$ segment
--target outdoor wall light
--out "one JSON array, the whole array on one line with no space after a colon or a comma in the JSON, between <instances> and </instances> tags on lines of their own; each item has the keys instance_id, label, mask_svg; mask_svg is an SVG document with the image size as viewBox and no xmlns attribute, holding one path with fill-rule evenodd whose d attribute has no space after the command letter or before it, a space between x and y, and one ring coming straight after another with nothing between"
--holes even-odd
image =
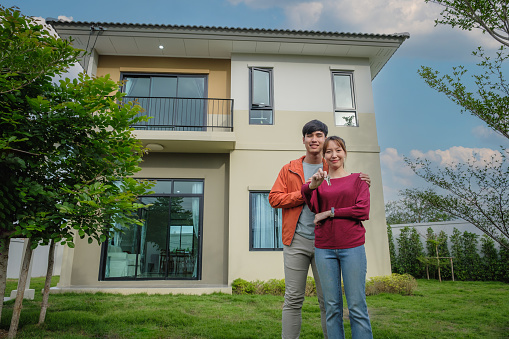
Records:
<instances>
[{"instance_id":1,"label":"outdoor wall light","mask_svg":"<svg viewBox=\"0 0 509 339\"><path fill-rule=\"evenodd\" d=\"M162 49L160 50L164 49L164 46L163 45L159 45L159 49Z\"/></svg>"},{"instance_id":2,"label":"outdoor wall light","mask_svg":"<svg viewBox=\"0 0 509 339\"><path fill-rule=\"evenodd\" d=\"M164 146L160 144L149 143L151 144L147 144L146 147L151 151L162 151L164 148Z\"/></svg>"}]
</instances>

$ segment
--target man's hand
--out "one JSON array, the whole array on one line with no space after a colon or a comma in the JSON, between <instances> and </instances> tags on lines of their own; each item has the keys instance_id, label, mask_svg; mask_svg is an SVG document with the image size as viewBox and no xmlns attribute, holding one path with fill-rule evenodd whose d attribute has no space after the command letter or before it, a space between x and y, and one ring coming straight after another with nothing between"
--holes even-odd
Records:
<instances>
[{"instance_id":1,"label":"man's hand","mask_svg":"<svg viewBox=\"0 0 509 339\"><path fill-rule=\"evenodd\" d=\"M368 184L369 188L371 185L371 180L368 174L360 173L360 179L364 181Z\"/></svg>"}]
</instances>

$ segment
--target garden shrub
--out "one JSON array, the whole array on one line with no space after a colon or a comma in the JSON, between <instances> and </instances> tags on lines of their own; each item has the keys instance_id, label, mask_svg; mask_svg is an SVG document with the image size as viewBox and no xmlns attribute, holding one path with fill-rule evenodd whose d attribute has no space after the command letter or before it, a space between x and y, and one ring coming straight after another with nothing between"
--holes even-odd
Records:
<instances>
[{"instance_id":1,"label":"garden shrub","mask_svg":"<svg viewBox=\"0 0 509 339\"><path fill-rule=\"evenodd\" d=\"M265 282L258 280L250 282L240 278L236 278L232 283L232 294L267 294L279 296L284 296L285 290L285 279L271 279ZM316 296L316 287L315 282L313 278L308 276L307 279L305 292L305 296Z\"/></svg>"},{"instance_id":2,"label":"garden shrub","mask_svg":"<svg viewBox=\"0 0 509 339\"><path fill-rule=\"evenodd\" d=\"M255 286L253 282L249 282L243 279L239 278L236 278L232 283L232 290L234 294L253 294L256 290Z\"/></svg>"},{"instance_id":3,"label":"garden shrub","mask_svg":"<svg viewBox=\"0 0 509 339\"><path fill-rule=\"evenodd\" d=\"M307 279L306 283L305 296L309 297L310 296L316 296L316 285L315 281L313 277L308 276Z\"/></svg>"},{"instance_id":4,"label":"garden shrub","mask_svg":"<svg viewBox=\"0 0 509 339\"><path fill-rule=\"evenodd\" d=\"M408 274L401 274L393 273L392 275L380 276L373 277L367 280L366 285L366 295L375 295L381 293L389 293L405 295L412 295L414 291L417 287L417 282L415 278Z\"/></svg>"},{"instance_id":5,"label":"garden shrub","mask_svg":"<svg viewBox=\"0 0 509 339\"><path fill-rule=\"evenodd\" d=\"M279 296L283 296L285 293L285 283L284 279L279 280L277 279L271 279L264 283L261 283L263 294L267 294Z\"/></svg>"}]
</instances>

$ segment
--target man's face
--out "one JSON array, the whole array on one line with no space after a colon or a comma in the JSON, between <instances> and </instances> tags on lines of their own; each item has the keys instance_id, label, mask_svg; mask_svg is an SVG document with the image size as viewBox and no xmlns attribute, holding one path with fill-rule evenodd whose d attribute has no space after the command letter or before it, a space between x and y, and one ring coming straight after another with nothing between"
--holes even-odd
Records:
<instances>
[{"instance_id":1,"label":"man's face","mask_svg":"<svg viewBox=\"0 0 509 339\"><path fill-rule=\"evenodd\" d=\"M325 134L321 131L315 131L315 132L308 134L306 134L303 138L303 144L305 145L307 153L315 155L322 152L323 144L325 140Z\"/></svg>"}]
</instances>

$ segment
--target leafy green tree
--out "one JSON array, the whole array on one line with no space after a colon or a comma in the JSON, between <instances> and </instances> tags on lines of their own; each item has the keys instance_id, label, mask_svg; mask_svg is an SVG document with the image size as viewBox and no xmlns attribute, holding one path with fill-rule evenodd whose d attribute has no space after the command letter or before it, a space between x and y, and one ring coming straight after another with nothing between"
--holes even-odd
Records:
<instances>
[{"instance_id":1,"label":"leafy green tree","mask_svg":"<svg viewBox=\"0 0 509 339\"><path fill-rule=\"evenodd\" d=\"M500 261L501 270L499 279L504 282L509 283L509 243L506 239L502 239L502 242L505 242L505 246L501 246L499 251Z\"/></svg>"},{"instance_id":2,"label":"leafy green tree","mask_svg":"<svg viewBox=\"0 0 509 339\"><path fill-rule=\"evenodd\" d=\"M401 231L397 239L398 246L397 263L397 268L400 274L406 273L418 278L424 277L424 265L420 259L424 256L424 249L418 233L415 228L405 226Z\"/></svg>"},{"instance_id":3,"label":"leafy green tree","mask_svg":"<svg viewBox=\"0 0 509 339\"><path fill-rule=\"evenodd\" d=\"M509 45L509 25L507 13L508 2L499 0L425 0L430 2L444 6L440 19L435 20L436 24L450 25L465 30L480 29L502 45L493 58L486 54L481 46L473 54L480 58L477 74L472 74L472 81L464 80L469 71L463 66L455 67L451 75L447 74L443 75L429 67L421 67L419 74L430 87L445 95L462 108L462 112L469 112L483 121L492 129L505 138L509 138L509 85L504 76L504 63L509 56L504 47ZM467 162L450 164L444 167L434 165L427 159L404 159L415 173L434 186L442 189L447 193L427 192L422 198L436 208L471 223L502 246L506 246L509 235L509 168L508 161L509 151L506 146L502 146L501 151L493 155L491 159L481 159L478 155L474 155Z\"/></svg>"},{"instance_id":4,"label":"leafy green tree","mask_svg":"<svg viewBox=\"0 0 509 339\"><path fill-rule=\"evenodd\" d=\"M500 280L501 272L501 267L498 253L493 240L485 235L481 236L481 252L482 256L481 260L482 268L482 280L489 281L493 281Z\"/></svg>"},{"instance_id":5,"label":"leafy green tree","mask_svg":"<svg viewBox=\"0 0 509 339\"><path fill-rule=\"evenodd\" d=\"M2 64L0 72L0 173L2 177L0 192L5 193L0 199L4 206L10 203L9 199L16 199L16 203L0 216L1 237L3 241L2 254L10 237L28 238L30 245L25 256L30 260L31 250L41 244L60 242L73 247L74 237L87 238L89 243L105 241L109 235L125 226L141 224L133 212L142 206L136 198L148 190L151 183L135 181L131 176L138 171L144 149L141 143L133 137L131 125L143 118L136 117L142 107L121 103L122 93L116 92L120 84L107 77L91 78L83 74L73 80L65 79L54 85L51 77L62 74L67 67L76 62L79 54L70 44L51 35L43 26L24 16L18 10L1 8L0 45ZM19 320L28 266L24 262L8 337L15 337ZM51 270L48 271L40 321L44 321ZM3 295L5 288L5 275L1 275L0 287ZM5 256L1 255L0 266L6 265Z\"/></svg>"},{"instance_id":6,"label":"leafy green tree","mask_svg":"<svg viewBox=\"0 0 509 339\"><path fill-rule=\"evenodd\" d=\"M393 234L391 226L387 223L387 232L388 236L389 248L391 264L391 272L395 273L398 271L397 266L397 259L395 247L393 238Z\"/></svg>"},{"instance_id":7,"label":"leafy green tree","mask_svg":"<svg viewBox=\"0 0 509 339\"><path fill-rule=\"evenodd\" d=\"M455 227L451 239L451 247L452 255L454 258L454 271L459 280L468 280L473 281L482 279L482 274L481 259L477 250L479 237L477 234L466 232L461 233Z\"/></svg>"},{"instance_id":8,"label":"leafy green tree","mask_svg":"<svg viewBox=\"0 0 509 339\"><path fill-rule=\"evenodd\" d=\"M404 190L400 190L398 194L401 198L400 200L388 202L385 207L387 223L390 225L411 223L447 221L452 220L452 216L437 209L426 200L425 197L429 190L421 191L417 189L406 189Z\"/></svg>"},{"instance_id":9,"label":"leafy green tree","mask_svg":"<svg viewBox=\"0 0 509 339\"><path fill-rule=\"evenodd\" d=\"M458 27L463 30L479 29L488 34L494 39L502 45L509 46L509 18L507 14L509 9L509 4L503 0L426 0L424 1L434 3L445 7L441 13L442 18L435 20L436 24L450 25L452 27Z\"/></svg>"}]
</instances>

